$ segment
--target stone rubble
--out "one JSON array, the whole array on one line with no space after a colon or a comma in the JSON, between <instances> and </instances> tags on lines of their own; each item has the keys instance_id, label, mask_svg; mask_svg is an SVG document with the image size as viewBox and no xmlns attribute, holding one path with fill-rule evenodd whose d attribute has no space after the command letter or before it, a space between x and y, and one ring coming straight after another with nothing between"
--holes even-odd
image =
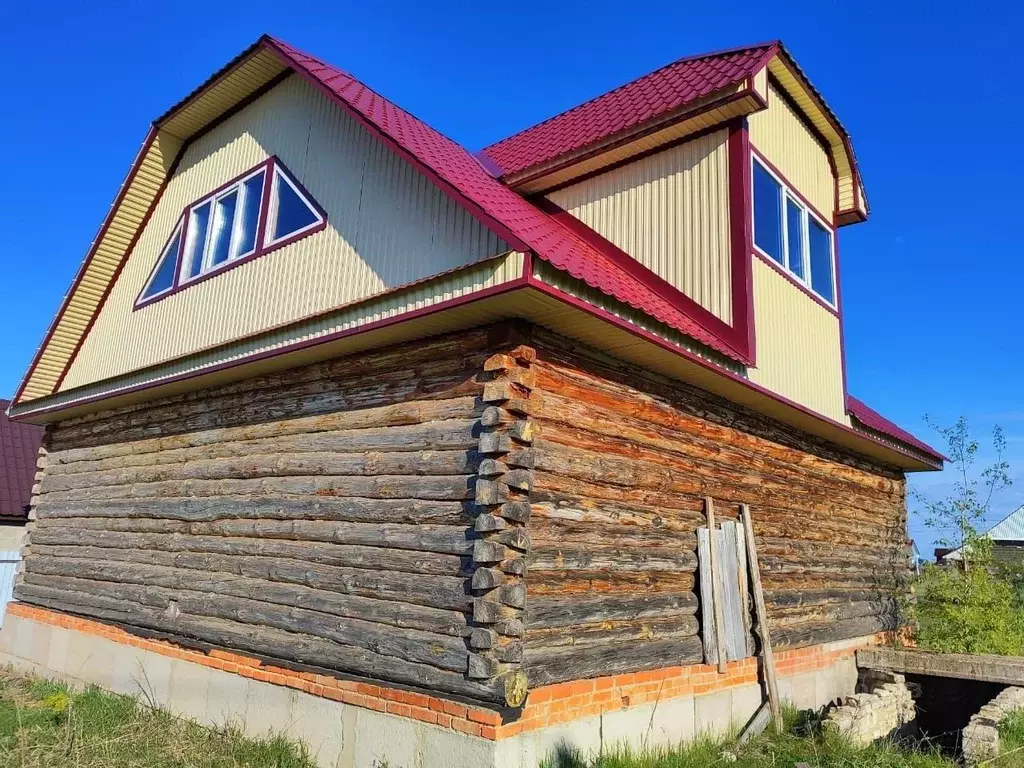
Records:
<instances>
[{"instance_id":1,"label":"stone rubble","mask_svg":"<svg viewBox=\"0 0 1024 768\"><path fill-rule=\"evenodd\" d=\"M835 730L851 739L856 744L865 746L877 740L891 735L902 727L916 719L916 710L912 695L904 676L886 672L872 671L867 673L862 672L860 685L870 691L855 694L846 698L843 704L829 713L824 722L825 727Z\"/></svg>"},{"instance_id":2,"label":"stone rubble","mask_svg":"<svg viewBox=\"0 0 1024 768\"><path fill-rule=\"evenodd\" d=\"M965 762L970 765L995 758L999 752L999 736L998 727L1007 714L1024 708L1024 687L1008 687L980 709L972 718L962 733L962 746Z\"/></svg>"}]
</instances>

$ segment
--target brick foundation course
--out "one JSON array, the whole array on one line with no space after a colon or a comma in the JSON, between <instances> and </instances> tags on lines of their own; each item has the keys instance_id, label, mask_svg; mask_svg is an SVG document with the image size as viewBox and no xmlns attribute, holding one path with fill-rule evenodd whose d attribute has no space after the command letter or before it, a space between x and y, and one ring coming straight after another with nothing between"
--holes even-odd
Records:
<instances>
[{"instance_id":1,"label":"brick foundation course","mask_svg":"<svg viewBox=\"0 0 1024 768\"><path fill-rule=\"evenodd\" d=\"M686 696L698 696L758 682L758 661L755 657L729 663L726 674L719 674L713 665L680 666L556 684L533 689L522 712L513 714L388 686L278 667L241 654L217 649L206 652L184 648L171 642L141 637L116 626L15 602L7 606L10 615L91 635L166 656L356 706L405 717L485 739L497 740L642 704ZM882 634L775 653L778 676L785 677L820 670L855 656L856 649L878 644L886 639Z\"/></svg>"}]
</instances>

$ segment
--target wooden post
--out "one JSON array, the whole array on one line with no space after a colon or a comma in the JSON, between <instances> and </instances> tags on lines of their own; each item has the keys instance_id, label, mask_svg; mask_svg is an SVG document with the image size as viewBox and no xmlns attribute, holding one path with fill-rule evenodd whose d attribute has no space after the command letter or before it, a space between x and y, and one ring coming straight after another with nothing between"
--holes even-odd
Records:
<instances>
[{"instance_id":1,"label":"wooden post","mask_svg":"<svg viewBox=\"0 0 1024 768\"><path fill-rule=\"evenodd\" d=\"M781 732L783 726L776 674L762 586L750 511L748 505L742 503L741 510L748 556L748 567L752 580L755 607L757 616L758 632L761 639L769 706L776 731Z\"/></svg>"},{"instance_id":2,"label":"wooden post","mask_svg":"<svg viewBox=\"0 0 1024 768\"><path fill-rule=\"evenodd\" d=\"M718 672L723 675L727 670L727 657L724 613L722 602L724 596L719 594L719 577L717 559L716 530L713 501L711 497L705 497L709 547L710 551L711 589L713 606L712 611L718 654Z\"/></svg>"}]
</instances>

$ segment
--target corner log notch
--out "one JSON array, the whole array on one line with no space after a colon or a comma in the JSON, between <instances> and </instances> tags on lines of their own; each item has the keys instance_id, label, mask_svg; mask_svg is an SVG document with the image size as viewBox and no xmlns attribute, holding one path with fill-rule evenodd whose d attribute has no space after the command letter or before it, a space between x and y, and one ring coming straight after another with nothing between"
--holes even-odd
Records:
<instances>
[{"instance_id":1,"label":"corner log notch","mask_svg":"<svg viewBox=\"0 0 1024 768\"><path fill-rule=\"evenodd\" d=\"M475 492L476 515L474 527L479 537L473 547L473 629L470 636L469 678L501 680L506 705L520 707L526 699L527 681L522 669L524 624L523 615L526 599L526 566L530 543L527 527L531 513L530 496L533 485L533 425L529 418L529 400L535 385L536 373L529 368L536 359L535 349L521 344L510 352L493 355L484 362L485 379L483 398L486 407L481 417L482 428L478 450L481 458Z\"/></svg>"}]
</instances>

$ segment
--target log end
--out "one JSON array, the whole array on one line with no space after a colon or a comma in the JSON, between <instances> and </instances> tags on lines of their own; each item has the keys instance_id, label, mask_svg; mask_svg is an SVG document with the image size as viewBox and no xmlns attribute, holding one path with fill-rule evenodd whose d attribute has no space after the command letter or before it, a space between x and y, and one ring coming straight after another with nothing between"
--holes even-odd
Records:
<instances>
[{"instance_id":1,"label":"log end","mask_svg":"<svg viewBox=\"0 0 1024 768\"><path fill-rule=\"evenodd\" d=\"M521 671L514 671L505 676L504 681L504 692L506 705L510 707L517 708L521 707L525 702L528 691L528 683L526 674Z\"/></svg>"}]
</instances>

